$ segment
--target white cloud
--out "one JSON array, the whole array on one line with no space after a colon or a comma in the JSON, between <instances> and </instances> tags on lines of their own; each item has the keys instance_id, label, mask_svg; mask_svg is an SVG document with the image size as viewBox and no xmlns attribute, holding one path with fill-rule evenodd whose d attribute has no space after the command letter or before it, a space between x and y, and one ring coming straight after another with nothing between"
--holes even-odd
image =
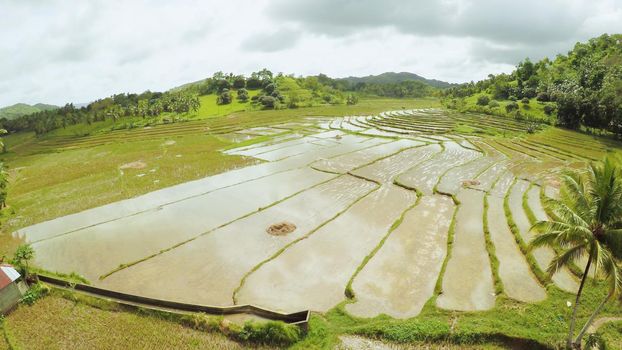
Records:
<instances>
[{"instance_id":1,"label":"white cloud","mask_svg":"<svg viewBox=\"0 0 622 350\"><path fill-rule=\"evenodd\" d=\"M394 0L299 0L185 1L77 1L0 0L0 89L0 106L20 102L44 102L60 104L67 102L84 102L115 93L161 90L206 77L217 71L246 73L265 67L275 71L302 75L324 73L334 76L363 75L392 71L410 71L426 77L456 82L480 79L491 73L511 70L514 63L526 56L537 58L569 50L574 43L597 35L622 31L622 5L616 0L552 0L548 1L450 0L428 1Z\"/></svg>"}]
</instances>

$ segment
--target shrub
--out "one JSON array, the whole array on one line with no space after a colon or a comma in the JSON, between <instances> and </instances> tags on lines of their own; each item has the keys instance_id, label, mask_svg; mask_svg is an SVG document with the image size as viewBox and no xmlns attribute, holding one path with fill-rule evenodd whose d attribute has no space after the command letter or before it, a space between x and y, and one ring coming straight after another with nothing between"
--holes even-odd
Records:
<instances>
[{"instance_id":1,"label":"shrub","mask_svg":"<svg viewBox=\"0 0 622 350\"><path fill-rule=\"evenodd\" d=\"M258 101L262 104L264 108L275 108L278 106L279 102L277 99L271 96L261 96Z\"/></svg>"},{"instance_id":2,"label":"shrub","mask_svg":"<svg viewBox=\"0 0 622 350\"><path fill-rule=\"evenodd\" d=\"M276 85L273 83L269 83L264 87L264 91L268 94L272 94L276 89Z\"/></svg>"},{"instance_id":3,"label":"shrub","mask_svg":"<svg viewBox=\"0 0 622 350\"><path fill-rule=\"evenodd\" d=\"M528 98L532 98L536 97L536 92L535 88L528 87L523 89L523 96L527 97Z\"/></svg>"},{"instance_id":4,"label":"shrub","mask_svg":"<svg viewBox=\"0 0 622 350\"><path fill-rule=\"evenodd\" d=\"M491 100L488 104L489 107L494 108L499 107L499 103L495 100Z\"/></svg>"},{"instance_id":5,"label":"shrub","mask_svg":"<svg viewBox=\"0 0 622 350\"><path fill-rule=\"evenodd\" d=\"M190 314L182 316L181 321L182 324L193 329L203 331L216 331L220 329L222 317L211 317L204 314Z\"/></svg>"},{"instance_id":6,"label":"shrub","mask_svg":"<svg viewBox=\"0 0 622 350\"><path fill-rule=\"evenodd\" d=\"M232 101L232 97L230 91L227 89L223 89L223 90L220 94L217 99L217 104L221 105L226 104L230 104Z\"/></svg>"},{"instance_id":7,"label":"shrub","mask_svg":"<svg viewBox=\"0 0 622 350\"><path fill-rule=\"evenodd\" d=\"M347 105L354 105L358 103L358 96L357 96L353 94L349 94L346 98L346 101Z\"/></svg>"},{"instance_id":8,"label":"shrub","mask_svg":"<svg viewBox=\"0 0 622 350\"><path fill-rule=\"evenodd\" d=\"M541 92L536 96L537 101L542 102L546 102L550 101L550 97L548 93L546 92Z\"/></svg>"},{"instance_id":9,"label":"shrub","mask_svg":"<svg viewBox=\"0 0 622 350\"><path fill-rule=\"evenodd\" d=\"M249 97L248 91L244 88L241 88L237 90L237 97L238 101L243 102L244 102L248 101Z\"/></svg>"},{"instance_id":10,"label":"shrub","mask_svg":"<svg viewBox=\"0 0 622 350\"><path fill-rule=\"evenodd\" d=\"M508 99L511 101L516 101L518 100L516 96L512 95L511 97L510 95Z\"/></svg>"},{"instance_id":11,"label":"shrub","mask_svg":"<svg viewBox=\"0 0 622 350\"><path fill-rule=\"evenodd\" d=\"M520 101L524 104L527 105L531 102L530 101L529 98L525 97Z\"/></svg>"},{"instance_id":12,"label":"shrub","mask_svg":"<svg viewBox=\"0 0 622 350\"><path fill-rule=\"evenodd\" d=\"M36 283L31 286L26 292L20 301L21 302L27 305L33 305L36 301L49 293L50 289L48 286L42 283Z\"/></svg>"},{"instance_id":13,"label":"shrub","mask_svg":"<svg viewBox=\"0 0 622 350\"><path fill-rule=\"evenodd\" d=\"M543 108L544 113L549 116L554 112L555 108L554 106L546 104Z\"/></svg>"},{"instance_id":14,"label":"shrub","mask_svg":"<svg viewBox=\"0 0 622 350\"><path fill-rule=\"evenodd\" d=\"M519 107L517 103L515 102L510 102L505 106L506 112L510 113L511 112L515 110L518 110Z\"/></svg>"},{"instance_id":15,"label":"shrub","mask_svg":"<svg viewBox=\"0 0 622 350\"><path fill-rule=\"evenodd\" d=\"M301 330L296 326L287 324L283 322L276 321L260 322L247 321L244 325L240 332L238 334L239 339L243 341L247 341L261 344L280 345L287 345L292 344L300 340L301 336Z\"/></svg>"},{"instance_id":16,"label":"shrub","mask_svg":"<svg viewBox=\"0 0 622 350\"><path fill-rule=\"evenodd\" d=\"M490 98L486 95L480 95L477 99L477 105L484 106L488 105L490 101Z\"/></svg>"}]
</instances>

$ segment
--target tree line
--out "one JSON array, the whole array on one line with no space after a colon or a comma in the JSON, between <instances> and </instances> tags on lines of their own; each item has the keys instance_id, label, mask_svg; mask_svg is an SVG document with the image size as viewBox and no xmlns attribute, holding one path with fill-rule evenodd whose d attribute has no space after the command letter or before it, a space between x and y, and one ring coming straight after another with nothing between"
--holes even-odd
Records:
<instances>
[{"instance_id":1,"label":"tree line","mask_svg":"<svg viewBox=\"0 0 622 350\"><path fill-rule=\"evenodd\" d=\"M577 130L580 126L607 130L622 137L622 35L610 35L604 34L585 43L577 43L567 55L559 55L553 60L546 58L534 63L527 59L519 63L514 71L509 74L489 75L487 79L476 82L471 82L447 89L442 93L449 105L459 103L460 99L480 93L487 93L493 101L509 100L514 101L527 101L534 98L542 103L551 102L554 108L547 112L555 116L558 125Z\"/></svg>"},{"instance_id":2,"label":"tree line","mask_svg":"<svg viewBox=\"0 0 622 350\"><path fill-rule=\"evenodd\" d=\"M97 100L84 107L78 108L71 103L54 110L47 110L24 116L12 120L0 119L0 125L9 132L28 131L33 131L37 134L43 134L53 130L81 123L88 124L109 119L115 121L128 117L154 118L166 113L180 114L199 110L200 102L197 96L186 92L155 92L147 91L140 94L126 93L116 94L106 98Z\"/></svg>"}]
</instances>

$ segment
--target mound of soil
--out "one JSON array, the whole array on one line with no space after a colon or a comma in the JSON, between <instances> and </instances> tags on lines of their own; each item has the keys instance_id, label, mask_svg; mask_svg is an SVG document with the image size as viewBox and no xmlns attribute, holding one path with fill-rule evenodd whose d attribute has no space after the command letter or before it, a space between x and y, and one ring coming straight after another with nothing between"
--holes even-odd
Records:
<instances>
[{"instance_id":1,"label":"mound of soil","mask_svg":"<svg viewBox=\"0 0 622 350\"><path fill-rule=\"evenodd\" d=\"M479 185L481 183L477 180L464 180L462 183L462 184L464 187L473 186Z\"/></svg>"},{"instance_id":2,"label":"mound of soil","mask_svg":"<svg viewBox=\"0 0 622 350\"><path fill-rule=\"evenodd\" d=\"M273 224L266 229L266 232L271 235L277 236L281 236L286 235L292 232L296 229L296 225L290 222L285 221Z\"/></svg>"}]
</instances>

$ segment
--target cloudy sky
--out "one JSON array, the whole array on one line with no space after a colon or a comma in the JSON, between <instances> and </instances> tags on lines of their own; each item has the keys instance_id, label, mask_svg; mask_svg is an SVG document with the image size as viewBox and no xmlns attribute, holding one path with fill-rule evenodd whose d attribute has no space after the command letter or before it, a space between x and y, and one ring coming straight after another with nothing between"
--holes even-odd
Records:
<instances>
[{"instance_id":1,"label":"cloudy sky","mask_svg":"<svg viewBox=\"0 0 622 350\"><path fill-rule=\"evenodd\" d=\"M148 1L118 0L86 1L0 0L0 106L21 102L31 103L42 102L58 104L86 102L118 92L140 92L146 90L165 90L180 84L205 78L217 71L248 73L265 67L273 71L303 75L323 73L336 77L375 74L387 71L409 71L431 78L454 82L478 80L490 73L508 72L520 60L528 56L533 59L567 52L575 42L605 33L622 33L622 0L328 0Z\"/></svg>"}]
</instances>

